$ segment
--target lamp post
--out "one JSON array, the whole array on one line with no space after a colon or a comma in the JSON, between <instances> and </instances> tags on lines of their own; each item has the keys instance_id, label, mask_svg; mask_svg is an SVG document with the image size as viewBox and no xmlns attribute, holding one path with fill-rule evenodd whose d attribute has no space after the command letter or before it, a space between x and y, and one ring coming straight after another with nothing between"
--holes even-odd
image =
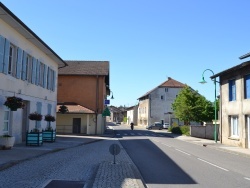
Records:
<instances>
[{"instance_id":1,"label":"lamp post","mask_svg":"<svg viewBox=\"0 0 250 188\"><path fill-rule=\"evenodd\" d=\"M216 99L216 78L214 78L213 80L214 82L215 90L215 94L214 98L215 96L214 103L214 113L215 119L214 134L214 140L217 144L217 111L216 106L217 108ZM202 81L199 83L203 84L207 83L204 78L204 73L207 71L213 72L212 73L214 76L214 72L210 69L207 69L203 71L202 77Z\"/></svg>"}]
</instances>

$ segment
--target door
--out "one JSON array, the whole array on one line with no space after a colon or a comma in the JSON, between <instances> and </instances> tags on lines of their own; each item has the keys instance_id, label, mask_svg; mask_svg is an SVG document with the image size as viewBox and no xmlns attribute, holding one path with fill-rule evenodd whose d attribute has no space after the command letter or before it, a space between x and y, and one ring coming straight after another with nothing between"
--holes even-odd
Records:
<instances>
[{"instance_id":1,"label":"door","mask_svg":"<svg viewBox=\"0 0 250 188\"><path fill-rule=\"evenodd\" d=\"M81 133L81 118L73 118L73 133L77 134Z\"/></svg>"},{"instance_id":2,"label":"door","mask_svg":"<svg viewBox=\"0 0 250 188\"><path fill-rule=\"evenodd\" d=\"M29 124L28 117L29 107L30 103L28 101L24 101L25 106L24 107L22 111L23 112L22 117L22 141L25 141L26 139L26 133L29 129Z\"/></svg>"}]
</instances>

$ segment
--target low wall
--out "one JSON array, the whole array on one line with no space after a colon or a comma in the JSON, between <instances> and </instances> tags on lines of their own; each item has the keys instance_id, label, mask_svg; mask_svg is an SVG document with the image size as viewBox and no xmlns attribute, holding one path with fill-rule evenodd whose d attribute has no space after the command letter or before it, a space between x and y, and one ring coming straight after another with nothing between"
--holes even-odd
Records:
<instances>
[{"instance_id":1,"label":"low wall","mask_svg":"<svg viewBox=\"0 0 250 188\"><path fill-rule=\"evenodd\" d=\"M204 126L190 126L190 136L195 137L207 139L209 139L213 140L214 138L214 124L207 124ZM218 141L219 130L219 126L217 123L217 139Z\"/></svg>"}]
</instances>

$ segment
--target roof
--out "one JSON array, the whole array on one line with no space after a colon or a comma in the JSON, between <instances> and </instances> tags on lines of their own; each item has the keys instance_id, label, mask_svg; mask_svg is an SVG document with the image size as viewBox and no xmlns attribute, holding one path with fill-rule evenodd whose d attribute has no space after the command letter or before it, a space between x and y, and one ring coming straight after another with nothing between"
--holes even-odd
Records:
<instances>
[{"instance_id":1,"label":"roof","mask_svg":"<svg viewBox=\"0 0 250 188\"><path fill-rule=\"evenodd\" d=\"M16 16L4 5L0 2L0 19L1 19L9 25L15 30L22 35L25 39L33 44L46 54L48 56L52 59L60 65L58 66L67 66L67 64L43 41L29 28Z\"/></svg>"},{"instance_id":2,"label":"roof","mask_svg":"<svg viewBox=\"0 0 250 188\"><path fill-rule=\"evenodd\" d=\"M211 79L221 76L225 74L227 74L234 71L241 69L248 65L250 65L250 61L245 61L247 62L244 62L240 64L225 70L214 75L210 77Z\"/></svg>"},{"instance_id":3,"label":"roof","mask_svg":"<svg viewBox=\"0 0 250 188\"><path fill-rule=\"evenodd\" d=\"M78 113L83 114L92 114L96 113L94 111L80 105L75 103L70 103L68 104L64 104L68 109L68 112L66 113L72 114L76 113L80 114ZM59 111L59 107L63 104L60 104L58 102L57 108L57 112Z\"/></svg>"},{"instance_id":4,"label":"roof","mask_svg":"<svg viewBox=\"0 0 250 188\"><path fill-rule=\"evenodd\" d=\"M250 52L246 54L239 57L239 59L244 59L248 57L250 57Z\"/></svg>"},{"instance_id":5,"label":"roof","mask_svg":"<svg viewBox=\"0 0 250 188\"><path fill-rule=\"evenodd\" d=\"M168 80L164 82L155 88L149 91L145 94L139 98L137 99L139 99L143 98L147 96L152 92L158 88L162 87L171 88L184 88L186 85L178 81L173 79L170 77L168 77Z\"/></svg>"},{"instance_id":6,"label":"roof","mask_svg":"<svg viewBox=\"0 0 250 188\"><path fill-rule=\"evenodd\" d=\"M65 62L69 65L68 66L61 69L59 69L58 74L61 75L101 75L105 76L109 75L109 61L67 61Z\"/></svg>"}]
</instances>

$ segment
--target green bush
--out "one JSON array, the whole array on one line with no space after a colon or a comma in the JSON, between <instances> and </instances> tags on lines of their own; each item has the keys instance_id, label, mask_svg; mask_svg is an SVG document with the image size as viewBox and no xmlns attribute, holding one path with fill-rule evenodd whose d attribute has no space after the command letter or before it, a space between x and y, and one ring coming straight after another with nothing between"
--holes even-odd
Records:
<instances>
[{"instance_id":1,"label":"green bush","mask_svg":"<svg viewBox=\"0 0 250 188\"><path fill-rule=\"evenodd\" d=\"M171 126L169 130L171 132L175 134L180 134L189 136L190 134L190 126Z\"/></svg>"}]
</instances>

